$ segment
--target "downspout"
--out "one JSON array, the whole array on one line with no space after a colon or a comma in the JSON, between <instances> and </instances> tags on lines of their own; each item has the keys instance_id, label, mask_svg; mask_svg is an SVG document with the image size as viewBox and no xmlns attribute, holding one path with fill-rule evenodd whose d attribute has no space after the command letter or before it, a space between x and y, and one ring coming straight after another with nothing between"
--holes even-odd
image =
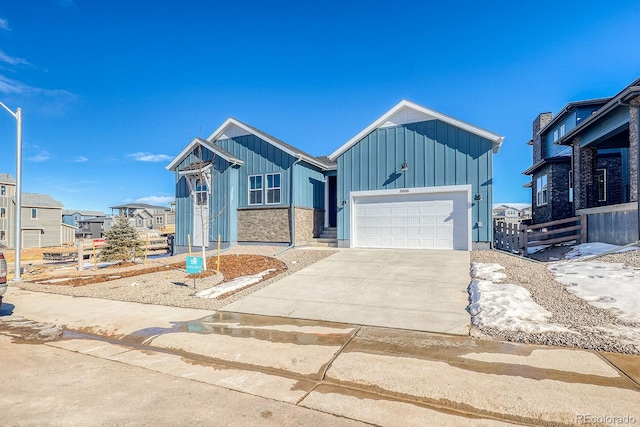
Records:
<instances>
[{"instance_id":1,"label":"downspout","mask_svg":"<svg viewBox=\"0 0 640 427\"><path fill-rule=\"evenodd\" d=\"M291 238L290 245L284 249L274 254L275 257L295 246L295 220L294 201L295 165L302 161L301 156L298 156L294 162L291 167L290 192L290 234Z\"/></svg>"}]
</instances>

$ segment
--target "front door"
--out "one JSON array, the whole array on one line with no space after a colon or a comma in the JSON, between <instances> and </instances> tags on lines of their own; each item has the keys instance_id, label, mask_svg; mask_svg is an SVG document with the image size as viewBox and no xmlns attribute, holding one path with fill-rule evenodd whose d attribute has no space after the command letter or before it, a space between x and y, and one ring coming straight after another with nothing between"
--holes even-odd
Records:
<instances>
[{"instance_id":1,"label":"front door","mask_svg":"<svg viewBox=\"0 0 640 427\"><path fill-rule=\"evenodd\" d=\"M336 227L337 225L337 176L328 176L328 199L329 205L328 209L329 217L329 227Z\"/></svg>"}]
</instances>

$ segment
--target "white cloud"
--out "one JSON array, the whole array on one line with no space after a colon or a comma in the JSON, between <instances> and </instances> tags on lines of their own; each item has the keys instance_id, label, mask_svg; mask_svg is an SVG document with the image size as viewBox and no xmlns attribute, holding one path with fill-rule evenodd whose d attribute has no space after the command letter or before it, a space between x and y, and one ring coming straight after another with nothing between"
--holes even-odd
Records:
<instances>
[{"instance_id":1,"label":"white cloud","mask_svg":"<svg viewBox=\"0 0 640 427\"><path fill-rule=\"evenodd\" d=\"M176 199L172 196L146 196L133 200L133 202L140 203L155 205L167 205Z\"/></svg>"},{"instance_id":2,"label":"white cloud","mask_svg":"<svg viewBox=\"0 0 640 427\"><path fill-rule=\"evenodd\" d=\"M78 156L73 158L73 162L80 163L85 162L89 160L90 159L84 156Z\"/></svg>"},{"instance_id":3,"label":"white cloud","mask_svg":"<svg viewBox=\"0 0 640 427\"><path fill-rule=\"evenodd\" d=\"M5 30L10 30L10 28L7 20L2 18L0 18L0 29Z\"/></svg>"},{"instance_id":4,"label":"white cloud","mask_svg":"<svg viewBox=\"0 0 640 427\"><path fill-rule=\"evenodd\" d=\"M51 157L49 153L45 151L44 151L32 156L28 157L27 160L33 162L37 163L41 163L51 159Z\"/></svg>"},{"instance_id":5,"label":"white cloud","mask_svg":"<svg viewBox=\"0 0 640 427\"><path fill-rule=\"evenodd\" d=\"M136 160L144 162L159 162L168 161L172 159L173 157L163 154L154 154L146 152L137 152L128 155Z\"/></svg>"},{"instance_id":6,"label":"white cloud","mask_svg":"<svg viewBox=\"0 0 640 427\"><path fill-rule=\"evenodd\" d=\"M4 51L0 50L0 62L3 62L14 66L19 65L31 65L28 61L22 58L13 57L5 53Z\"/></svg>"}]
</instances>

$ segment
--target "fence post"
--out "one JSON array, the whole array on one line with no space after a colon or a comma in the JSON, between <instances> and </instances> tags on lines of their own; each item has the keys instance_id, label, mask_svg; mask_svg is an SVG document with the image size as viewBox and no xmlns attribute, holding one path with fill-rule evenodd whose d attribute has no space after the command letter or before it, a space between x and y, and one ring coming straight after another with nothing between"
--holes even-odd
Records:
<instances>
[{"instance_id":1,"label":"fence post","mask_svg":"<svg viewBox=\"0 0 640 427\"><path fill-rule=\"evenodd\" d=\"M587 216L583 214L580 218L580 226L581 224L580 233L580 243L586 243L587 241Z\"/></svg>"},{"instance_id":2,"label":"fence post","mask_svg":"<svg viewBox=\"0 0 640 427\"><path fill-rule=\"evenodd\" d=\"M528 226L525 224L521 224L521 241L519 249L523 250L522 251L522 255L524 256L528 255Z\"/></svg>"}]
</instances>

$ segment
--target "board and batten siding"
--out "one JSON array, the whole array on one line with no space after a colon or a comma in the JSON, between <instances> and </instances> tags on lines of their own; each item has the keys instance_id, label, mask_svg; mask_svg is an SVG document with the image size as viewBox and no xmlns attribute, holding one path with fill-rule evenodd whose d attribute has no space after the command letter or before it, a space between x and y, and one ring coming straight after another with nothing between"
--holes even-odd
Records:
<instances>
[{"instance_id":1,"label":"board and batten siding","mask_svg":"<svg viewBox=\"0 0 640 427\"><path fill-rule=\"evenodd\" d=\"M491 242L492 236L491 218L492 208L492 142L486 139L438 120L420 122L376 129L338 157L338 206L342 205L338 210L338 240L350 240L350 216L349 195L351 191L392 189L472 184L472 197L479 193L482 197L481 201L472 200L472 242ZM408 170L403 172L400 167L405 160L408 165Z\"/></svg>"},{"instance_id":2,"label":"board and batten siding","mask_svg":"<svg viewBox=\"0 0 640 427\"><path fill-rule=\"evenodd\" d=\"M289 205L290 201L290 185L291 179L290 168L296 159L292 156L252 134L218 140L217 145L238 158L244 161L244 165L240 166L238 177L238 208L249 207L248 184L248 177L252 175L262 175L270 173L281 173L281 203L277 205L265 205L266 193L263 197L263 204L258 206L267 206L272 207L276 206ZM266 187L266 181L262 183Z\"/></svg>"}]
</instances>

